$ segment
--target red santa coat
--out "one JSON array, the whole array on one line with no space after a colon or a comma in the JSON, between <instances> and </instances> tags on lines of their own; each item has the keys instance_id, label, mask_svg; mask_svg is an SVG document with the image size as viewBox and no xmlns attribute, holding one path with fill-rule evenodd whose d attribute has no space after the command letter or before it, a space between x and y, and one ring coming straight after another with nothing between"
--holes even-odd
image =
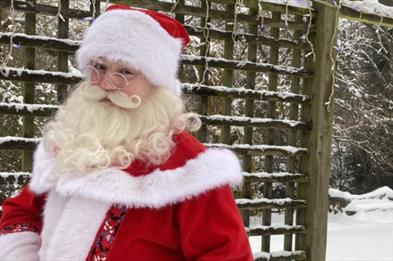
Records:
<instances>
[{"instance_id":1,"label":"red santa coat","mask_svg":"<svg viewBox=\"0 0 393 261\"><path fill-rule=\"evenodd\" d=\"M108 168L88 176L61 178L51 175L57 159L45 152L41 143L34 154L34 167L31 181L18 196L6 200L3 205L3 213L0 223L0 260L132 260L254 260L240 214L234 199L231 187L242 183L240 162L234 153L226 149L207 148L186 131L174 136L176 146L168 161L161 165L147 167L139 161L135 161L130 167L124 170Z\"/></svg>"}]
</instances>

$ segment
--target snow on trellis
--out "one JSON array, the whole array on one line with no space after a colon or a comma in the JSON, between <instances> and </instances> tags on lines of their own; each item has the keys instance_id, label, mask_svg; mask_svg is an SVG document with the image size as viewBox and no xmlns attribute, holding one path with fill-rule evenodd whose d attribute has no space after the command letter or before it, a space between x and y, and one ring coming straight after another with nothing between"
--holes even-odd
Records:
<instances>
[{"instance_id":1,"label":"snow on trellis","mask_svg":"<svg viewBox=\"0 0 393 261\"><path fill-rule=\"evenodd\" d=\"M292 230L299 230L304 229L304 226L298 225L291 226L289 225L279 225L269 226L259 225L256 225L248 227L246 229L247 233L248 232L252 230L258 230L256 229L263 230L275 229L280 230L287 230L288 232Z\"/></svg>"},{"instance_id":2,"label":"snow on trellis","mask_svg":"<svg viewBox=\"0 0 393 261\"><path fill-rule=\"evenodd\" d=\"M40 104L34 104L16 103L0 103L0 107L13 108L15 108L17 112L18 111L26 109L28 111L32 113L36 111L42 111L46 109L57 109L60 107L56 105Z\"/></svg>"},{"instance_id":3,"label":"snow on trellis","mask_svg":"<svg viewBox=\"0 0 393 261\"><path fill-rule=\"evenodd\" d=\"M10 136L6 136L4 137L0 137L0 144L6 143L9 142L19 142L34 143L38 144L40 142L41 138L30 138L20 137Z\"/></svg>"},{"instance_id":4,"label":"snow on trellis","mask_svg":"<svg viewBox=\"0 0 393 261\"><path fill-rule=\"evenodd\" d=\"M32 174L28 172L0 172L0 177L3 178L13 177L15 178L29 176Z\"/></svg>"},{"instance_id":5,"label":"snow on trellis","mask_svg":"<svg viewBox=\"0 0 393 261\"><path fill-rule=\"evenodd\" d=\"M311 100L311 96L304 95L288 92L280 92L261 90L256 90L244 88L245 87L239 88L233 88L225 86L215 86L191 83L182 83L183 90L191 91L197 89L209 89L213 91L217 91L222 93L243 95L242 94L248 95L246 94L253 95L259 95L260 98L265 97L277 97L284 100L290 98L299 98L302 102L306 102Z\"/></svg>"},{"instance_id":6,"label":"snow on trellis","mask_svg":"<svg viewBox=\"0 0 393 261\"><path fill-rule=\"evenodd\" d=\"M279 205L283 205L296 202L301 204L305 204L307 202L304 200L297 200L290 198L271 199L267 198L250 199L246 199L240 198L242 199L236 199L236 202L241 205L244 204L255 204L262 203Z\"/></svg>"},{"instance_id":7,"label":"snow on trellis","mask_svg":"<svg viewBox=\"0 0 393 261\"><path fill-rule=\"evenodd\" d=\"M251 173L243 172L243 176L246 177L250 177L265 178L278 178L297 177L304 177L304 174L297 173L281 172L268 173L266 172L259 172Z\"/></svg>"},{"instance_id":8,"label":"snow on trellis","mask_svg":"<svg viewBox=\"0 0 393 261\"><path fill-rule=\"evenodd\" d=\"M312 6L312 1L308 0L265 0L262 2L266 2L275 4L286 5L290 6L295 7L306 9L313 7Z\"/></svg>"},{"instance_id":9,"label":"snow on trellis","mask_svg":"<svg viewBox=\"0 0 393 261\"><path fill-rule=\"evenodd\" d=\"M377 15L377 16L393 18L393 6L389 6L385 4L381 3L381 1L377 0L340 0L342 6L348 7L360 13ZM262 2L276 3L274 4L286 5L306 9L312 8L312 1L308 0L265 0ZM321 3L325 2L324 4L333 6L336 5L337 7L338 0L336 4L334 1L316 1Z\"/></svg>"},{"instance_id":10,"label":"snow on trellis","mask_svg":"<svg viewBox=\"0 0 393 261\"><path fill-rule=\"evenodd\" d=\"M239 149L245 151L257 150L262 152L271 150L290 154L290 155L303 154L308 152L308 149L299 147L284 145L283 146L277 145L268 145L264 144L260 145L242 144L235 144L231 145L219 143L206 143L203 145L205 145L209 147L221 148L234 149L234 150Z\"/></svg>"},{"instance_id":11,"label":"snow on trellis","mask_svg":"<svg viewBox=\"0 0 393 261\"><path fill-rule=\"evenodd\" d=\"M81 41L72 40L68 39L64 39L53 37L46 36L42 35L31 35L23 33L15 33L13 34L9 32L0 32L0 39L3 37L9 37L13 36L13 38L22 37L26 39L33 40L51 41L62 42L67 45L72 46L76 48L79 46L80 42ZM17 42L17 40L13 40L16 42Z\"/></svg>"},{"instance_id":12,"label":"snow on trellis","mask_svg":"<svg viewBox=\"0 0 393 261\"><path fill-rule=\"evenodd\" d=\"M264 252L254 253L254 259L256 260L260 259L261 260L268 260L266 261L273 260L271 259L277 260L280 258L299 257L304 257L305 255L305 251L275 251L270 253Z\"/></svg>"},{"instance_id":13,"label":"snow on trellis","mask_svg":"<svg viewBox=\"0 0 393 261\"><path fill-rule=\"evenodd\" d=\"M377 0L342 0L341 4L344 6L348 7L360 13L369 14L373 14L378 16L385 17L393 18L393 7L382 4Z\"/></svg>"},{"instance_id":14,"label":"snow on trellis","mask_svg":"<svg viewBox=\"0 0 393 261\"><path fill-rule=\"evenodd\" d=\"M256 123L269 123L278 122L289 125L291 127L297 127L305 123L303 123L303 122L291 120L280 120L269 118L263 118L239 116L235 116L215 115L209 115L208 118L209 120L220 121L226 121L230 123L233 122L238 122L251 123L249 124Z\"/></svg>"},{"instance_id":15,"label":"snow on trellis","mask_svg":"<svg viewBox=\"0 0 393 261\"><path fill-rule=\"evenodd\" d=\"M63 78L70 78L68 79L75 78L79 78L84 75L80 74L67 72L54 71L42 70L43 69L39 70L35 69L36 70L22 68L12 67L7 67L3 70L9 71L8 72L12 71L16 73L18 77L19 76L20 76L24 73L26 73L28 75L35 75L48 76L46 75L55 76L59 76Z\"/></svg>"},{"instance_id":16,"label":"snow on trellis","mask_svg":"<svg viewBox=\"0 0 393 261\"><path fill-rule=\"evenodd\" d=\"M247 61L230 60L230 59L211 57L203 57L199 56L195 55L184 55L186 54L182 55L181 56L182 61L189 61L191 62L196 60L200 60L203 58L203 60L207 60L209 62L218 62L233 63L237 65L239 67L244 67L247 65L266 68L266 70L270 70L269 69L291 75L303 74L307 74L308 72L303 71L303 68L299 68L288 66L279 65L275 65L267 63L258 63Z\"/></svg>"}]
</instances>

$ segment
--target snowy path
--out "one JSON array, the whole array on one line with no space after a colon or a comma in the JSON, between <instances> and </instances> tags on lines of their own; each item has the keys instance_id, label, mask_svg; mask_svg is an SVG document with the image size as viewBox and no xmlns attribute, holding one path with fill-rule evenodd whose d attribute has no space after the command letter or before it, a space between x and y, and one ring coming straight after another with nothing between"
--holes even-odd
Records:
<instances>
[{"instance_id":1,"label":"snowy path","mask_svg":"<svg viewBox=\"0 0 393 261\"><path fill-rule=\"evenodd\" d=\"M361 212L353 216L348 216L344 214L333 215L329 213L327 256L326 261L393 261L393 211L373 211L371 212ZM283 236L272 236L271 247L271 251L278 251L282 250L283 240ZM250 237L250 240L253 252L259 252L261 241L260 237ZM283 224L283 215L273 215L272 224Z\"/></svg>"},{"instance_id":2,"label":"snowy path","mask_svg":"<svg viewBox=\"0 0 393 261\"><path fill-rule=\"evenodd\" d=\"M393 211L376 211L367 213L359 213L353 216L347 216L344 214L329 216L328 232L327 261L345 261L349 260L364 261L393 260Z\"/></svg>"}]
</instances>

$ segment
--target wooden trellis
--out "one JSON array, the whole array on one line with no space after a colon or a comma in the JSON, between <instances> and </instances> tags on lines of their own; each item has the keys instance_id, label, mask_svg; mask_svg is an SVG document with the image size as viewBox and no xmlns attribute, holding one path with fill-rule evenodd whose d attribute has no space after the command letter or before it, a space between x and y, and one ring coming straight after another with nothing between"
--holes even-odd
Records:
<instances>
[{"instance_id":1,"label":"wooden trellis","mask_svg":"<svg viewBox=\"0 0 393 261\"><path fill-rule=\"evenodd\" d=\"M242 161L245 181L237 200L249 236L261 236L261 249L255 256L255 260L325 260L328 199L328 185L330 166L330 153L332 122L332 92L335 57L334 46L338 11L320 2L313 2L313 8L302 8L259 1L204 0L168 2L148 0L110 1L174 14L177 19L184 23L193 40L199 39L200 45L182 56L181 78L185 79L196 67L198 72L193 76L196 80L192 82L183 81L183 91L187 96L198 97L200 102L199 111L204 124L196 136L209 147L225 147L237 152ZM12 150L22 150L22 164L20 173L1 173L1 183L26 182L32 165L32 152L39 140L39 133L34 130L35 119L53 115L58 105L38 104L35 88L38 82L51 84L56 91L58 104L64 101L69 87L81 80L80 75L70 71L68 60L72 58L79 45L78 40L69 40L70 21L97 16L107 3L97 0L91 2L89 11L72 8L72 1L66 0L55 1L57 6L50 5L33 0L25 1L1 0L0 18L3 12L10 9L18 13L24 13L24 32L0 32L0 44L10 47L10 41L24 49L23 67L3 64L0 80L5 84L10 81L20 83L23 90L24 104L0 103L0 113L23 118L23 132L20 136L11 133L9 137L0 137L0 149L5 153ZM57 37L37 35L36 21L38 16L57 18ZM56 52L56 70L48 71L36 66L36 51L42 49ZM272 211L283 210L285 218L282 224L272 224ZM283 245L281 251L272 251L271 244L272 237L283 237ZM259 211L263 226L255 226L250 221ZM221 106L219 113L212 111L211 106L217 103ZM211 126L219 126L218 139L212 132ZM223 52L213 52L212 43L222 48ZM277 187L285 188L282 195L275 193ZM356 18L347 8L344 16ZM9 49L2 49L1 55L5 57ZM234 51L240 49L245 52L241 56ZM241 108L242 112L234 111L235 105ZM262 196L255 199L256 191ZM280 58L284 53L286 58Z\"/></svg>"}]
</instances>

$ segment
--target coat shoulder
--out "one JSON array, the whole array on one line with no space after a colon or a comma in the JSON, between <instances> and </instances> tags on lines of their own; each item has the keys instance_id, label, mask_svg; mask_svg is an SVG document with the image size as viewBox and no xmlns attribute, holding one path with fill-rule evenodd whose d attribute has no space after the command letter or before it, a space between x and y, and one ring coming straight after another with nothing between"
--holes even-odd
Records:
<instances>
[{"instance_id":1,"label":"coat shoulder","mask_svg":"<svg viewBox=\"0 0 393 261\"><path fill-rule=\"evenodd\" d=\"M180 166L184 166L188 161L196 158L203 153L207 151L207 149L205 145L201 143L198 139L188 132L183 130L182 132L174 135L173 139L176 144L172 153L168 160L161 166L160 165L160 170L168 170L177 168Z\"/></svg>"}]
</instances>

